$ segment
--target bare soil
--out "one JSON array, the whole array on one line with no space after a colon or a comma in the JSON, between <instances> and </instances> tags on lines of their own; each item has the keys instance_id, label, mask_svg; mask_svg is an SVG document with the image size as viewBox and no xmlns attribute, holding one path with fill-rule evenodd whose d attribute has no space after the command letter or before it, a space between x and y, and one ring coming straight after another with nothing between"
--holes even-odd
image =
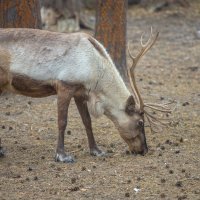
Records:
<instances>
[{"instance_id":1,"label":"bare soil","mask_svg":"<svg viewBox=\"0 0 200 200\"><path fill-rule=\"evenodd\" d=\"M128 38L131 42L130 45L132 50L136 48L135 44L139 44L140 35L144 31L148 32L151 26L160 32L159 39L151 50L142 60L137 68L137 81L143 97L146 102L164 102L174 98L177 102L177 108L174 114L175 127L169 129L165 129L161 132L152 134L146 127L146 135L150 153L144 156L133 156L126 153L127 146L120 137L117 131L109 120L105 117L98 119L93 119L93 127L96 139L101 149L108 152L107 157L90 157L85 131L74 103L72 102L69 113L68 131L66 135L66 150L72 153L76 158L75 164L54 163L54 156L57 137L57 121L56 96L40 99L35 99L7 94L3 94L0 98L0 131L3 145L6 150L6 156L0 159L0 199L12 200L17 199L79 199L83 200L88 199L135 199L141 200L146 199L150 200L161 199L185 199L196 200L200 199L200 97L200 41L195 32L200 29L200 6L199 1L191 1L191 7L185 8L175 6L158 13L151 13L139 7L130 7L128 14Z\"/></svg>"}]
</instances>

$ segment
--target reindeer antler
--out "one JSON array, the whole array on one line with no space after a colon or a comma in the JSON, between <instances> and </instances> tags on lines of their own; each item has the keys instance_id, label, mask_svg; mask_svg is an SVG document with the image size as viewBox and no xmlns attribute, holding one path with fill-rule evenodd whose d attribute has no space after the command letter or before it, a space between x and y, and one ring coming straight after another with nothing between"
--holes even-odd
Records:
<instances>
[{"instance_id":1,"label":"reindeer antler","mask_svg":"<svg viewBox=\"0 0 200 200\"><path fill-rule=\"evenodd\" d=\"M154 37L153 35L152 26L151 28L151 32L150 36L148 40L144 45L143 42L143 35L145 34L142 34L141 39L141 45L142 47L140 51L136 57L132 56L131 51L130 53L129 44L128 47L128 52L133 62L131 67L129 68L128 69L128 75L129 77L132 90L141 111L144 112L145 116L146 117L150 127L151 131L156 132L157 132L158 128L156 131L156 129L158 125L165 126L169 125L171 122L170 123L170 118L166 118L155 116L151 114L146 110L145 111L145 107L160 113L164 114L165 113L170 114L174 111L168 105L173 103L175 102L171 102L164 104L158 104L148 103L144 103L137 87L135 79L135 72L134 72L136 65L141 57L154 45L159 35L159 33L158 31Z\"/></svg>"},{"instance_id":2,"label":"reindeer antler","mask_svg":"<svg viewBox=\"0 0 200 200\"><path fill-rule=\"evenodd\" d=\"M172 105L177 102L173 101L170 101L170 102L162 104L158 104L146 103L145 102L144 107L148 108L156 112L157 115L160 115L158 116L154 116L154 115L149 113L148 111L144 109L144 112L150 127L152 133L153 132L158 132L159 130L160 129L156 129L158 125L165 126L173 125L172 124L172 118L168 117L166 117L170 114L172 114L176 107L177 106L173 106L173 108L170 108L169 105ZM166 114L165 115L165 116L162 115Z\"/></svg>"}]
</instances>

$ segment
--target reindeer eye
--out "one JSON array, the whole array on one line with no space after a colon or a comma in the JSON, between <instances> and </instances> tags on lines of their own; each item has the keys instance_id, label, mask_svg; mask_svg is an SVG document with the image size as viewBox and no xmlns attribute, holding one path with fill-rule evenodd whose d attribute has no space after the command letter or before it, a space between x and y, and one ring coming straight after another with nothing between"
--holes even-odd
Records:
<instances>
[{"instance_id":1,"label":"reindeer eye","mask_svg":"<svg viewBox=\"0 0 200 200\"><path fill-rule=\"evenodd\" d=\"M144 125L144 124L143 120L139 120L138 122L138 126L141 127L145 126Z\"/></svg>"}]
</instances>

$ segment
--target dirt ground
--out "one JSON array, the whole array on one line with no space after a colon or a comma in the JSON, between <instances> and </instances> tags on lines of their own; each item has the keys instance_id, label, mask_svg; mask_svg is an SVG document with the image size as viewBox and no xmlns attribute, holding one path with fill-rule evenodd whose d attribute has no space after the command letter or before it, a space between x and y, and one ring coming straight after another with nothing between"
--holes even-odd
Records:
<instances>
[{"instance_id":1,"label":"dirt ground","mask_svg":"<svg viewBox=\"0 0 200 200\"><path fill-rule=\"evenodd\" d=\"M130 7L128 14L128 38L131 42L131 49L135 48L134 44L139 44L139 39L142 32L149 31L151 25L155 30L159 30L160 34L159 39L151 50L142 60L137 68L137 81L145 102L164 102L174 98L177 102L177 108L174 114L174 127L170 129L165 129L161 132L152 134L147 127L146 132L147 140L150 151L146 156L133 156L126 153L127 146L119 136L118 132L107 118L93 119L93 127L96 139L100 147L109 153L106 157L93 157L89 155L86 134L77 110L72 102L69 113L68 133L66 135L66 149L76 157L76 163L72 164L54 163L55 148L57 137L57 123L56 96L40 99L35 99L7 94L3 94L0 98L0 131L3 145L6 150L6 156L0 159L0 199L12 200L17 199L43 199L67 199L71 200L100 199L112 200L123 199L149 200L162 199L186 199L195 200L200 199L200 110L200 55L200 41L195 32L200 29L200 1L191 1L191 7L185 8L175 6L158 13L151 13L139 7Z\"/></svg>"}]
</instances>

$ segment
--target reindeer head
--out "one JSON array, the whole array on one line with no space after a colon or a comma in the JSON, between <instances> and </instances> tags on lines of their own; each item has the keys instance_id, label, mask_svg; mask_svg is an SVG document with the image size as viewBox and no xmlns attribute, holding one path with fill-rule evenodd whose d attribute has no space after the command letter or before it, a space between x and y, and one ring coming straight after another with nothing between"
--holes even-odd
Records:
<instances>
[{"instance_id":1,"label":"reindeer head","mask_svg":"<svg viewBox=\"0 0 200 200\"><path fill-rule=\"evenodd\" d=\"M133 57L130 52L129 47L128 50L129 54L133 62L132 66L128 70L128 75L133 95L129 97L126 103L125 110L126 118L124 115L124 122L119 125L119 131L121 136L129 146L131 152L135 154L135 153L144 154L148 152L146 141L144 125L145 121L143 120L147 119L151 130L155 132L159 122L161 125L165 125L169 122L165 120L167 119L159 118L147 112L146 107L162 113L170 113L173 111L165 105L157 104L148 104L144 103L142 99L136 84L135 78L135 74L134 72L136 65L141 57L153 46L156 41L158 37L159 33L157 33L153 38L152 29L151 27L151 35L149 39L146 44L143 44L143 34L141 37L141 50L136 57Z\"/></svg>"},{"instance_id":2,"label":"reindeer head","mask_svg":"<svg viewBox=\"0 0 200 200\"><path fill-rule=\"evenodd\" d=\"M125 107L125 116L123 116L123 121L122 119L120 124L119 122L118 129L119 131L121 136L128 145L131 152L131 153L136 154L141 154L143 155L147 153L148 151L145 134L144 123L144 115L143 111L138 108L135 101L134 97L131 95L127 100Z\"/></svg>"}]
</instances>

